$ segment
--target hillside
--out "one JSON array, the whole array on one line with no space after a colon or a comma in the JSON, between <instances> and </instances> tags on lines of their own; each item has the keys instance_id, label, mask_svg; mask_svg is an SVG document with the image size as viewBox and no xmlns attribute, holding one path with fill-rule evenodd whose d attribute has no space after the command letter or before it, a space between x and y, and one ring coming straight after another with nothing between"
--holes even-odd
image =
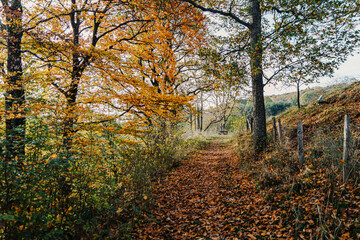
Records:
<instances>
[{"instance_id":1,"label":"hillside","mask_svg":"<svg viewBox=\"0 0 360 240\"><path fill-rule=\"evenodd\" d=\"M239 144L242 167L246 173L251 175L257 184L258 190L267 203L271 205L273 216L271 222L280 223L280 229L288 231L287 237L305 239L360 239L360 220L359 216L360 206L360 137L360 81L334 91L323 98L324 103L320 105L314 102L300 109L292 108L279 116L283 124L285 144L280 144L271 142L268 151L261 156L257 156L258 161L248 161L255 158L250 151L246 151L249 145L249 134L240 135ZM352 121L351 175L348 181L343 182L342 177L344 163L342 159L343 141L343 123L345 114L350 115ZM299 122L304 122L304 135L305 165L298 164L297 149L297 139L295 126ZM269 136L272 140L272 127L269 121ZM282 223L286 223L285 228Z\"/></svg>"},{"instance_id":2,"label":"hillside","mask_svg":"<svg viewBox=\"0 0 360 240\"><path fill-rule=\"evenodd\" d=\"M360 126L360 82L359 82L337 89L329 94L324 96L320 105L315 101L300 109L294 108L289 109L288 111L279 116L287 127L295 126L299 122L303 122L305 130L310 131L310 130L314 131L322 129L330 132L328 133L338 134L342 130L344 115L349 115L352 122L353 128L358 130ZM359 132L357 131L353 131L354 136L358 138Z\"/></svg>"},{"instance_id":3,"label":"hillside","mask_svg":"<svg viewBox=\"0 0 360 240\"><path fill-rule=\"evenodd\" d=\"M323 124L329 124L340 123L340 121L343 117L344 114L349 114L356 123L359 123L360 117L359 105L360 103L360 82L359 82L337 89L331 93L325 96L322 100L324 103L319 105L315 100L307 106L299 110L297 109L293 109L283 114L281 117L285 117L285 122L290 122L295 119L298 119L304 121L304 124L310 125Z\"/></svg>"},{"instance_id":4,"label":"hillside","mask_svg":"<svg viewBox=\"0 0 360 240\"><path fill-rule=\"evenodd\" d=\"M277 116L282 113L286 111L292 107L294 107L290 112L296 112L295 107L297 104L297 93L295 92L278 95L265 96L265 101L266 115L268 119L273 116ZM245 122L244 115L248 117L252 116L252 112L253 106L252 102L246 99L243 99L238 101L238 102L233 109L229 119L226 124L227 130L236 132L245 128ZM321 96L326 96L332 93L334 93L349 86L349 84L343 83L324 87L319 87L306 89L301 91L300 100L302 108L310 105L315 101ZM212 119L212 114L204 116L204 122L211 121L208 119ZM304 108L301 109L305 111Z\"/></svg>"},{"instance_id":5,"label":"hillside","mask_svg":"<svg viewBox=\"0 0 360 240\"><path fill-rule=\"evenodd\" d=\"M330 93L340 89L343 88L349 84L343 83L338 83L340 84L336 84L324 87L318 87L308 88L300 91L300 100L302 105L306 105L318 99L320 95L325 95L330 94ZM266 96L276 103L283 102L294 103L298 93L294 92L290 92L292 93L287 93L278 95L274 95Z\"/></svg>"}]
</instances>

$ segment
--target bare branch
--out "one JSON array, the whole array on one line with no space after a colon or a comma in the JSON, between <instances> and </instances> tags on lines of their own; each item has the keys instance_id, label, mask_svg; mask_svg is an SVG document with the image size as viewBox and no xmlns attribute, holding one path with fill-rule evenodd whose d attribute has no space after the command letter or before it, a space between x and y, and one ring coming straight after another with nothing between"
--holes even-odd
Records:
<instances>
[{"instance_id":1,"label":"bare branch","mask_svg":"<svg viewBox=\"0 0 360 240\"><path fill-rule=\"evenodd\" d=\"M199 4L192 0L182 0L180 1L186 2L201 10L205 12L210 12L216 14L223 15L221 16L229 17L233 19L238 23L250 29L252 26L251 24L241 19L231 12L231 10L228 12L223 11L216 9L211 8L207 8Z\"/></svg>"},{"instance_id":2,"label":"bare branch","mask_svg":"<svg viewBox=\"0 0 360 240\"><path fill-rule=\"evenodd\" d=\"M64 90L58 85L54 82L50 83L60 92L64 95L66 96L67 94L68 93Z\"/></svg>"}]
</instances>

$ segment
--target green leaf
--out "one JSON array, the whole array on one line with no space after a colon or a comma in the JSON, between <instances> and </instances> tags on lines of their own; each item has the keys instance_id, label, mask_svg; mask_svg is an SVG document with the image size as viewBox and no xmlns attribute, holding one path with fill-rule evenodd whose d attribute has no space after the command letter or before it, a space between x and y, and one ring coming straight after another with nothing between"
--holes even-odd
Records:
<instances>
[{"instance_id":1,"label":"green leaf","mask_svg":"<svg viewBox=\"0 0 360 240\"><path fill-rule=\"evenodd\" d=\"M13 215L0 215L0 220L16 221L15 220L15 219Z\"/></svg>"}]
</instances>

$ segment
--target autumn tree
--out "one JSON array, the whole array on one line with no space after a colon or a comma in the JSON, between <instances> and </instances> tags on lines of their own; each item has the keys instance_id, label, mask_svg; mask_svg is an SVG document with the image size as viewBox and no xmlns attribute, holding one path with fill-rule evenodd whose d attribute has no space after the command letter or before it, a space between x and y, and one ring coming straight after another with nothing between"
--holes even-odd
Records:
<instances>
[{"instance_id":1,"label":"autumn tree","mask_svg":"<svg viewBox=\"0 0 360 240\"><path fill-rule=\"evenodd\" d=\"M159 119L174 123L181 119L183 108L190 108L194 93L185 86L193 77L187 78L195 65L196 51L202 44L204 24L204 18L200 12L186 4L177 2L164 5L167 1L105 1L67 0L45 1L39 0L27 5L22 27L23 37L22 53L25 71L27 99L27 151L24 163L18 170L8 174L6 164L1 164L0 185L6 190L1 192L1 222L0 233L11 239L27 236L43 238L63 238L71 235L74 239L86 230L83 223L97 218L96 226L104 225L103 216L120 216L114 207L121 209L136 199L126 193L130 191L143 197L141 189L132 191L133 183L132 176L142 171L146 174L134 176L141 178L141 183L150 178L150 171L158 173L165 159L174 159L164 154L174 153L178 146L169 145L156 146L162 150L154 154L155 144L149 141L148 134ZM4 219L7 229L2 229ZM17 168L9 162L13 170ZM120 201L123 205L115 205Z\"/></svg>"},{"instance_id":2,"label":"autumn tree","mask_svg":"<svg viewBox=\"0 0 360 240\"><path fill-rule=\"evenodd\" d=\"M55 91L62 96L59 100L64 101L63 113L63 145L67 152L71 151L73 144L73 138L77 130L76 124L79 116L83 116L87 105L84 101L84 96L91 101L85 93L91 93L91 88L98 87L93 84L94 80L100 77L93 69L106 69L111 71L110 75L114 73L113 63L115 59L119 60L118 56L110 53L115 49L119 49L122 42L131 40L143 32L148 20L141 19L136 13L137 2L130 3L119 1L97 1L93 2L83 1L64 1L58 0L44 7L41 0L33 7L35 11L42 12L41 18L33 26L29 34L36 49L29 51L33 56L41 61L42 73L47 77L46 82L50 84ZM108 60L113 60L106 64Z\"/></svg>"},{"instance_id":3,"label":"autumn tree","mask_svg":"<svg viewBox=\"0 0 360 240\"><path fill-rule=\"evenodd\" d=\"M191 0L182 0L204 11L220 15L226 19L224 22L233 28L228 32L232 35L233 43L232 45L236 47L230 50L234 53L238 53L237 49L243 50L244 48L240 46L245 42L245 49L248 55L251 80L254 109L254 143L255 151L260 151L264 149L266 145L266 125L264 99L263 91L264 85L263 79L267 63L264 63L268 49L273 46L273 41L282 36L287 36L288 39L293 39L304 34L301 30L303 26L307 26L319 35L324 36L323 40L333 43L334 39L333 36L339 31L352 35L354 31L354 14L357 10L357 1L349 1L346 2L337 0L327 1L303 1L303 0L287 2L279 1L262 1L258 0L240 1L207 1L203 2ZM333 23L335 19L341 23L338 28L333 28L331 32L326 26ZM287 44L283 44L283 49L291 50ZM240 38L244 42L237 42Z\"/></svg>"},{"instance_id":4,"label":"autumn tree","mask_svg":"<svg viewBox=\"0 0 360 240\"><path fill-rule=\"evenodd\" d=\"M172 120L178 120L185 106L189 107L190 101L197 92L195 88L188 88L189 82L195 82L194 72L198 70L197 60L198 61L197 53L204 42L204 38L205 24L203 15L197 10L186 4L176 1L169 2L165 1L159 3L155 2L150 2L144 6L144 12L154 17L149 25L148 32L140 37L136 47L131 51L133 62L135 68L139 69L138 74L142 77L142 81L150 86L154 89L152 93L160 99L164 99L156 103L146 105L153 113L146 114L152 125L160 124L161 128L160 132L169 132L169 125ZM144 100L149 102L149 98Z\"/></svg>"}]
</instances>

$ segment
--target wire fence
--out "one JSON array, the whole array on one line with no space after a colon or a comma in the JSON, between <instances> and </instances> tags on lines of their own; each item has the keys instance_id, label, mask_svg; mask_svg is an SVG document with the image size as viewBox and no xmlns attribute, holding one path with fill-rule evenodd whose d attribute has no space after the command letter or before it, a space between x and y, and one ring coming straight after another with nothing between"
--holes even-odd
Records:
<instances>
[{"instance_id":1,"label":"wire fence","mask_svg":"<svg viewBox=\"0 0 360 240\"><path fill-rule=\"evenodd\" d=\"M288 148L293 148L297 145L299 163L302 165L306 162L305 155L305 150L304 143L308 143L308 147L317 148L322 147L332 151L334 156L336 156L343 165L343 180L344 182L348 180L351 173L358 164L359 166L360 152L360 124L356 123L351 123L350 116L345 115L343 123L334 125L317 127L311 126L312 130L315 130L311 140L309 135L307 136L305 131L310 129L304 129L302 122L299 122L297 127L290 127L281 124L281 120L273 118L272 122L273 128L272 135L273 133L273 140L275 143Z\"/></svg>"}]
</instances>

